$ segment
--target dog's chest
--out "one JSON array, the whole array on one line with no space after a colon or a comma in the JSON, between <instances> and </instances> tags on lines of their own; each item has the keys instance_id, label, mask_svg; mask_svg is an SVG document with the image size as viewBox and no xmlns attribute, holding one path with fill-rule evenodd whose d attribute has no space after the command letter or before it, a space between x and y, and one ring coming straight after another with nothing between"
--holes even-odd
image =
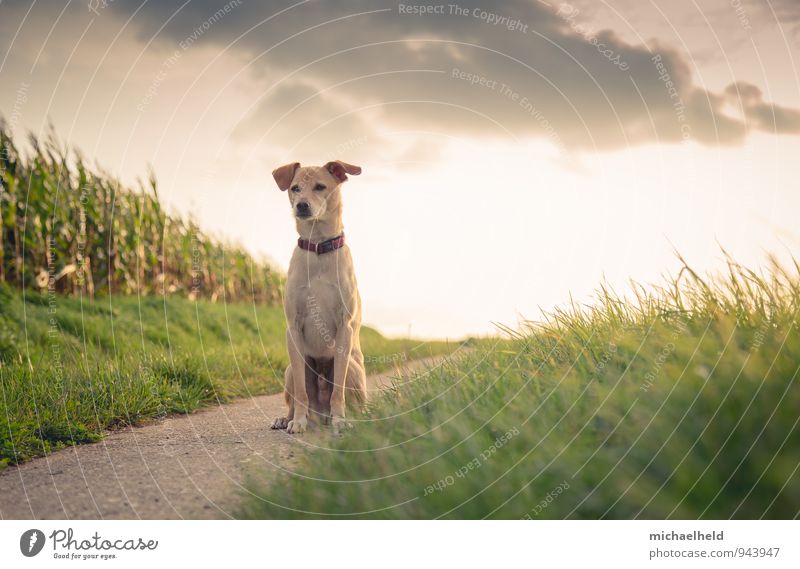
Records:
<instances>
[{"instance_id":1,"label":"dog's chest","mask_svg":"<svg viewBox=\"0 0 800 569\"><path fill-rule=\"evenodd\" d=\"M351 271L342 271L342 264L317 261L334 261L334 256L324 259L314 258L310 259L300 258L300 263L291 262L285 298L287 317L301 331L304 344L304 351L309 355L316 357L332 357L334 353L336 333L344 322L354 313L354 278Z\"/></svg>"},{"instance_id":2,"label":"dog's chest","mask_svg":"<svg viewBox=\"0 0 800 569\"><path fill-rule=\"evenodd\" d=\"M311 278L298 291L294 300L295 306L296 320L301 331L304 345L304 352L308 355L315 357L333 357L334 353L336 334L343 321L344 312L339 292L329 281L323 278Z\"/></svg>"}]
</instances>

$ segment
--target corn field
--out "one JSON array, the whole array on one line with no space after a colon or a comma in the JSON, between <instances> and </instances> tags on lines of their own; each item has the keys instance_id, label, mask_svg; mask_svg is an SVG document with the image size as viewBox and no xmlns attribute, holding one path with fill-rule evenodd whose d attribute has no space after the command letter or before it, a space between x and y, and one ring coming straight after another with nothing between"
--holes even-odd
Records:
<instances>
[{"instance_id":1,"label":"corn field","mask_svg":"<svg viewBox=\"0 0 800 569\"><path fill-rule=\"evenodd\" d=\"M6 125L0 121L0 280L19 287L49 293L94 296L106 294L175 294L193 298L237 300L244 299L270 304L279 304L283 276L264 262L257 261L241 247L206 236L193 220L168 214L161 208L154 174L136 190L124 187L112 176L97 168L90 167L80 153L71 151L60 143L52 130L45 140L29 137L29 149L20 151Z\"/></svg>"}]
</instances>

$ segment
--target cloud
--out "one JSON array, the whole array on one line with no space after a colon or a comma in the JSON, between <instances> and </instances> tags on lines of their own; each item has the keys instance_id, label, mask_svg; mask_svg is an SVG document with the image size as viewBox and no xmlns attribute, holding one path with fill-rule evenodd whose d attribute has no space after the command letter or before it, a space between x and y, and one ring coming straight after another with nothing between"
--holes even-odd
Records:
<instances>
[{"instance_id":1,"label":"cloud","mask_svg":"<svg viewBox=\"0 0 800 569\"><path fill-rule=\"evenodd\" d=\"M758 7L770 12L774 12L774 17L783 22L796 22L800 21L800 4L795 0L772 0L765 5L763 2L752 2Z\"/></svg>"},{"instance_id":2,"label":"cloud","mask_svg":"<svg viewBox=\"0 0 800 569\"><path fill-rule=\"evenodd\" d=\"M738 16L745 22L750 23L750 19L754 20L751 27L755 30L762 30L765 26L785 39L787 32L795 48L800 44L800 3L796 0L744 0L735 8Z\"/></svg>"},{"instance_id":3,"label":"cloud","mask_svg":"<svg viewBox=\"0 0 800 569\"><path fill-rule=\"evenodd\" d=\"M535 0L515 0L497 5L471 1L436 5L433 13L417 14L411 5L396 2L356 0L349 2L241 2L205 30L199 42L241 52L251 59L252 71L264 84L263 102L238 131L240 135L268 130L282 110L304 101L292 114L292 127L281 125L273 131L273 141L291 145L321 121L345 114L346 118L333 121L346 132L344 139L404 128L449 133L456 136L487 136L516 140L531 136L542 137L565 149L611 149L649 143L675 143L690 139L708 145L740 144L751 129L782 134L799 134L798 111L764 101L759 91L753 100L753 85L741 80L716 93L697 84L685 55L653 39L646 46L627 43L610 30L594 30L574 8L564 3L550 7ZM146 3L116 0L108 8L126 16L138 10L134 20L143 39L157 33L162 43L179 44L228 2L166 0ZM336 135L322 134L325 144L336 144Z\"/></svg>"},{"instance_id":4,"label":"cloud","mask_svg":"<svg viewBox=\"0 0 800 569\"><path fill-rule=\"evenodd\" d=\"M780 134L790 134L800 132L800 111L769 104L764 102L761 90L756 86L743 82L739 82L730 85L725 90L725 95L730 105L738 106L748 125L755 129L774 132Z\"/></svg>"},{"instance_id":5,"label":"cloud","mask_svg":"<svg viewBox=\"0 0 800 569\"><path fill-rule=\"evenodd\" d=\"M301 144L308 140L313 141L316 145L332 149L370 129L361 116L351 114L349 105L326 95L314 86L300 82L284 82L277 85L234 130L234 138L252 140L259 138L284 141L291 140Z\"/></svg>"}]
</instances>

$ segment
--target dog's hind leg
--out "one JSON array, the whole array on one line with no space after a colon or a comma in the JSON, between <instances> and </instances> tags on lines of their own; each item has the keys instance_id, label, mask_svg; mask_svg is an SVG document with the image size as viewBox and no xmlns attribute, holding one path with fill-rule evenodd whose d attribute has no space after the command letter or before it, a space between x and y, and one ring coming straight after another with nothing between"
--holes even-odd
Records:
<instances>
[{"instance_id":1,"label":"dog's hind leg","mask_svg":"<svg viewBox=\"0 0 800 569\"><path fill-rule=\"evenodd\" d=\"M368 396L367 390L365 364L360 342L360 327L357 326L354 330L353 341L347 379L345 383L346 389L348 393L349 401L354 402L363 409L366 404ZM358 306L360 311L361 300L357 297Z\"/></svg>"},{"instance_id":2,"label":"dog's hind leg","mask_svg":"<svg viewBox=\"0 0 800 569\"><path fill-rule=\"evenodd\" d=\"M351 426L345 419L346 394L348 390L348 381L352 381L350 369L354 363L352 355L354 346L353 341L357 336L352 323L346 323L337 330L335 341L336 347L336 353L334 357L333 376L334 383L331 398L331 405L332 425L335 432L339 433L342 428L346 428Z\"/></svg>"},{"instance_id":3,"label":"dog's hind leg","mask_svg":"<svg viewBox=\"0 0 800 569\"><path fill-rule=\"evenodd\" d=\"M345 384L348 400L362 406L367 402L367 391L365 367L361 353L354 350L351 357Z\"/></svg>"},{"instance_id":4,"label":"dog's hind leg","mask_svg":"<svg viewBox=\"0 0 800 569\"><path fill-rule=\"evenodd\" d=\"M367 396L366 375L363 363L363 358L351 356L347 369L344 385L344 390L346 393L346 405L352 409L354 408L363 408L367 400ZM337 416L334 411L332 418L332 423L336 433L340 433L342 429L351 428L352 426L351 422L345 419L343 415Z\"/></svg>"},{"instance_id":5,"label":"dog's hind leg","mask_svg":"<svg viewBox=\"0 0 800 569\"><path fill-rule=\"evenodd\" d=\"M285 371L285 384L284 395L288 410L287 416L283 417L279 417L274 420L271 425L271 429L286 429L289 422L293 419L294 411L293 378L292 373L292 367L290 364Z\"/></svg>"}]
</instances>

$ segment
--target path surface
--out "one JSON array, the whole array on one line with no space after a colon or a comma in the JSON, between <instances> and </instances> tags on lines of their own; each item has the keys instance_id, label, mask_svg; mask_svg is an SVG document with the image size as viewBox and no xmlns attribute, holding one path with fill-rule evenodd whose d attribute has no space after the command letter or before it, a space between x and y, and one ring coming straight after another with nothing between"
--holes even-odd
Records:
<instances>
[{"instance_id":1,"label":"path surface","mask_svg":"<svg viewBox=\"0 0 800 569\"><path fill-rule=\"evenodd\" d=\"M110 432L100 443L71 447L0 472L0 519L192 519L234 517L243 490L246 473L278 468L291 470L297 464L302 445L310 446L325 440L312 432L298 436L268 429L272 419L285 413L283 394L246 399L185 415L173 416L143 427L134 427ZM367 378L371 397L398 375L432 366L442 358L433 358L408 363L403 367Z\"/></svg>"}]
</instances>

